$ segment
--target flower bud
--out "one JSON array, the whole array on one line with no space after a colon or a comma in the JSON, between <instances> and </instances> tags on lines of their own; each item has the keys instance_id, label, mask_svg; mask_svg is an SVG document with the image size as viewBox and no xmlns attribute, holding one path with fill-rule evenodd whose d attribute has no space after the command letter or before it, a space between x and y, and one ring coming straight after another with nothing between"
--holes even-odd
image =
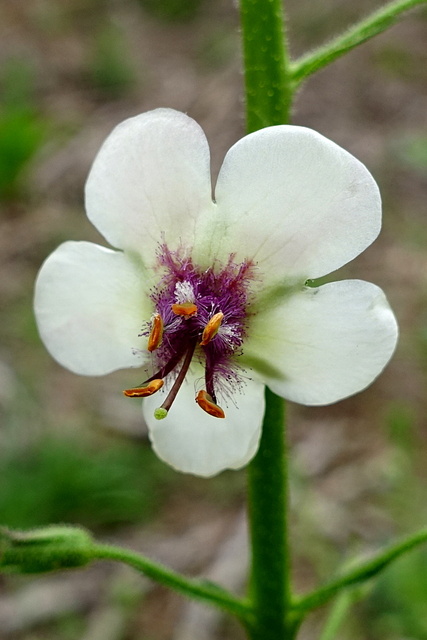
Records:
<instances>
[{"instance_id":1,"label":"flower bud","mask_svg":"<svg viewBox=\"0 0 427 640\"><path fill-rule=\"evenodd\" d=\"M15 573L39 573L83 566L90 562L93 556L93 541L90 533L83 529L78 527L63 525L55 525L23 532L10 530L4 527L0 527L0 571Z\"/></svg>"}]
</instances>

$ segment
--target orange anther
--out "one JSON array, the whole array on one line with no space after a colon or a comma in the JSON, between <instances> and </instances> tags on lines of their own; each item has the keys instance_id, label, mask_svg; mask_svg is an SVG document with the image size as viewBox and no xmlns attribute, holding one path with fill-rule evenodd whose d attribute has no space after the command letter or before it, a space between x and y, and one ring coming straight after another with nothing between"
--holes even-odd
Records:
<instances>
[{"instance_id":1,"label":"orange anther","mask_svg":"<svg viewBox=\"0 0 427 640\"><path fill-rule=\"evenodd\" d=\"M201 346L205 346L215 337L218 332L220 326L224 317L224 315L221 311L212 316L206 325L203 332L202 336L202 340L200 343Z\"/></svg>"},{"instance_id":2,"label":"orange anther","mask_svg":"<svg viewBox=\"0 0 427 640\"><path fill-rule=\"evenodd\" d=\"M195 315L198 311L197 307L194 303L188 302L183 303L179 303L173 304L171 306L172 311L177 315L189 318Z\"/></svg>"},{"instance_id":3,"label":"orange anther","mask_svg":"<svg viewBox=\"0 0 427 640\"><path fill-rule=\"evenodd\" d=\"M222 408L217 405L213 400L211 396L204 390L200 390L196 397L196 401L201 408L210 415L214 417L221 418L225 418L225 414Z\"/></svg>"},{"instance_id":4,"label":"orange anther","mask_svg":"<svg viewBox=\"0 0 427 640\"><path fill-rule=\"evenodd\" d=\"M147 397L152 395L160 389L162 388L164 383L162 379L154 379L145 385L138 387L131 388L123 391L124 395L128 397Z\"/></svg>"},{"instance_id":5,"label":"orange anther","mask_svg":"<svg viewBox=\"0 0 427 640\"><path fill-rule=\"evenodd\" d=\"M159 314L155 314L152 320L152 326L148 340L147 350L151 352L158 348L162 342L163 330L163 322L162 318Z\"/></svg>"}]
</instances>

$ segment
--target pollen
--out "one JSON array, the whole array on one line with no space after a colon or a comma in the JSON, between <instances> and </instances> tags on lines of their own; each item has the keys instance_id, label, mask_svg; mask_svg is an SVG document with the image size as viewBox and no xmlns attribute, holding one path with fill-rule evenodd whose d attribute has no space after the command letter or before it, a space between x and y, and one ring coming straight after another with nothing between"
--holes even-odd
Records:
<instances>
[{"instance_id":1,"label":"pollen","mask_svg":"<svg viewBox=\"0 0 427 640\"><path fill-rule=\"evenodd\" d=\"M196 304L189 302L182 303L176 303L171 305L171 308L174 314L181 316L185 318L191 318L197 314L198 308Z\"/></svg>"},{"instance_id":2,"label":"pollen","mask_svg":"<svg viewBox=\"0 0 427 640\"><path fill-rule=\"evenodd\" d=\"M152 395L162 388L164 383L163 379L154 379L147 383L147 384L129 389L123 391L124 395L128 397L147 397Z\"/></svg>"},{"instance_id":3,"label":"pollen","mask_svg":"<svg viewBox=\"0 0 427 640\"><path fill-rule=\"evenodd\" d=\"M205 412L214 417L221 418L225 418L225 413L222 408L217 405L213 400L212 396L204 390L200 390L196 397L196 402Z\"/></svg>"},{"instance_id":4,"label":"pollen","mask_svg":"<svg viewBox=\"0 0 427 640\"><path fill-rule=\"evenodd\" d=\"M202 335L202 339L199 346L205 346L215 337L224 318L224 313L220 311L212 316L207 323L203 331Z\"/></svg>"},{"instance_id":5,"label":"pollen","mask_svg":"<svg viewBox=\"0 0 427 640\"><path fill-rule=\"evenodd\" d=\"M158 313L153 316L152 323L152 327L149 335L147 349L151 352L158 348L162 342L163 332L164 327L162 317Z\"/></svg>"}]
</instances>

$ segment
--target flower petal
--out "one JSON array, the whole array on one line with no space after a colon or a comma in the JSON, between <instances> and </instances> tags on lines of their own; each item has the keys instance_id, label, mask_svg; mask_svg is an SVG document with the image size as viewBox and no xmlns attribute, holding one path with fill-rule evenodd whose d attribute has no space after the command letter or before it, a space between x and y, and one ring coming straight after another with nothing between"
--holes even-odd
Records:
<instances>
[{"instance_id":1,"label":"flower petal","mask_svg":"<svg viewBox=\"0 0 427 640\"><path fill-rule=\"evenodd\" d=\"M398 331L396 320L381 289L370 283L357 280L349 280L326 284L318 288L306 288L289 296L281 305L259 313L252 320L242 360L257 369L265 383L276 393L290 400L307 405L324 405L332 403L363 390L379 375L391 357L396 346Z\"/></svg>"},{"instance_id":2,"label":"flower petal","mask_svg":"<svg viewBox=\"0 0 427 640\"><path fill-rule=\"evenodd\" d=\"M238 469L245 465L255 454L258 448L265 405L264 396L264 385L249 380L245 386L244 393L235 396L236 406L230 403L229 407L224 407L227 416L223 419L212 417L203 411L195 402L195 388L196 378L194 374L181 388L167 417L161 421L154 419L153 412L163 402L165 395L162 391L143 401L143 413L149 428L150 437L154 450L159 457L177 470L205 477L213 476L227 468Z\"/></svg>"},{"instance_id":3,"label":"flower petal","mask_svg":"<svg viewBox=\"0 0 427 640\"><path fill-rule=\"evenodd\" d=\"M381 203L378 187L366 167L349 153L318 133L308 128L284 125L266 128L244 137L229 150L219 175L215 193L218 210L216 225L209 235L215 237L220 255L227 255L239 249L238 256L255 260L270 280L294 282L322 276L335 270L354 258L373 242L379 233L381 222Z\"/></svg>"},{"instance_id":4,"label":"flower petal","mask_svg":"<svg viewBox=\"0 0 427 640\"><path fill-rule=\"evenodd\" d=\"M40 335L50 353L58 362L76 373L86 375L102 375L121 368L140 366L145 358L141 350L146 347L146 338L137 337L145 320L149 320L152 310L149 305L147 277L142 267L124 254L87 242L66 242L58 247L47 259L40 270L36 283L35 296L35 312Z\"/></svg>"},{"instance_id":5,"label":"flower petal","mask_svg":"<svg viewBox=\"0 0 427 640\"><path fill-rule=\"evenodd\" d=\"M89 219L113 246L138 252L147 264L151 262L160 242L165 240L172 251L181 243L191 247L196 233L198 218L203 211L214 209L211 190L209 146L203 132L196 122L184 114L170 109L158 109L126 120L117 126L103 144L93 164L86 186L86 206Z\"/></svg>"}]
</instances>

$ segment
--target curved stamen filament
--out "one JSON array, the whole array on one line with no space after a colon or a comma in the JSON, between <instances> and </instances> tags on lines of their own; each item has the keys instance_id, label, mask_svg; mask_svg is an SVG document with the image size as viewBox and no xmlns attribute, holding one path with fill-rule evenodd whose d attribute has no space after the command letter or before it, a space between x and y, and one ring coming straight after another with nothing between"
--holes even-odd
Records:
<instances>
[{"instance_id":1,"label":"curved stamen filament","mask_svg":"<svg viewBox=\"0 0 427 640\"><path fill-rule=\"evenodd\" d=\"M210 362L207 360L205 370L205 378L206 392L210 399L216 404L216 397L214 385L214 370Z\"/></svg>"},{"instance_id":2,"label":"curved stamen filament","mask_svg":"<svg viewBox=\"0 0 427 640\"><path fill-rule=\"evenodd\" d=\"M139 386L143 386L153 380L161 378L162 379L166 377L178 364L186 352L188 348L188 341L186 346L175 353L166 363L161 369L156 372Z\"/></svg>"},{"instance_id":3,"label":"curved stamen filament","mask_svg":"<svg viewBox=\"0 0 427 640\"><path fill-rule=\"evenodd\" d=\"M184 380L189 368L194 352L196 344L195 342L192 342L188 348L181 368L175 381L165 400L162 404L160 408L162 410L168 412L173 403L180 388ZM159 417L158 409L155 411L155 417ZM162 417L166 417L163 414Z\"/></svg>"}]
</instances>

